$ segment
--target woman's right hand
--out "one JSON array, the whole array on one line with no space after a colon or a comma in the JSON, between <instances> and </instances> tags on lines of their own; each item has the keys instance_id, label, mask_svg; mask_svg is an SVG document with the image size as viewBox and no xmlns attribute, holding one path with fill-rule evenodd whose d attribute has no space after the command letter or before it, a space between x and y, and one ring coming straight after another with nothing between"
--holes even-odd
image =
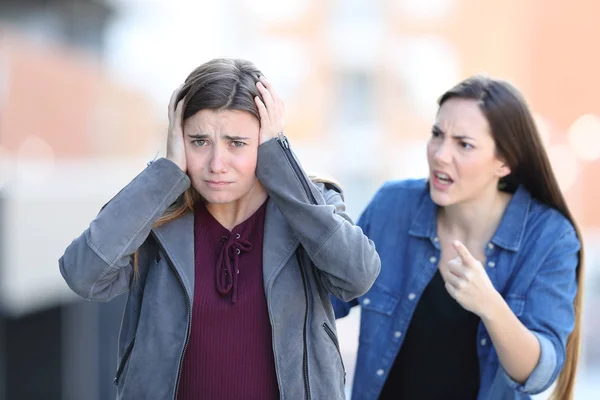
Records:
<instances>
[{"instance_id":1,"label":"woman's right hand","mask_svg":"<svg viewBox=\"0 0 600 400\"><path fill-rule=\"evenodd\" d=\"M180 85L173 93L170 100L168 108L169 125L167 143L167 156L166 158L173 162L181 168L183 172L187 172L187 167L184 142L182 117L183 99L181 99L176 105L175 103L179 93L184 85Z\"/></svg>"}]
</instances>

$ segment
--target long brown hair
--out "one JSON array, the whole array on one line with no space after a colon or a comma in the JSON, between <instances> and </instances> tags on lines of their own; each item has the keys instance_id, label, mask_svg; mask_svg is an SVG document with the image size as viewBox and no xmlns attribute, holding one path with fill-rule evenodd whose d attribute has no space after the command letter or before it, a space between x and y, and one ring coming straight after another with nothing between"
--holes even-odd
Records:
<instances>
[{"instance_id":1,"label":"long brown hair","mask_svg":"<svg viewBox=\"0 0 600 400\"><path fill-rule=\"evenodd\" d=\"M442 95L438 101L439 106L452 98L459 98L477 101L481 110L486 117L499 155L511 167L511 173L499 182L499 188L508 188L523 185L534 198L559 211L569 220L576 230L581 246L577 271L578 290L574 301L575 317L574 328L567 341L565 363L551 398L558 400L572 400L580 350L583 286L584 256L582 236L569 209L556 179L532 115L526 102L521 94L509 83L482 76L474 76L463 81Z\"/></svg>"}]
</instances>

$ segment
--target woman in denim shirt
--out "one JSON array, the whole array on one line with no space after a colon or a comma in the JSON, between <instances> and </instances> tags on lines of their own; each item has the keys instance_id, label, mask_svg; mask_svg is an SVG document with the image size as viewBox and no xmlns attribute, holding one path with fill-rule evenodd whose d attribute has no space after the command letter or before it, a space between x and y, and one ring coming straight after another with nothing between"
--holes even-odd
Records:
<instances>
[{"instance_id":1,"label":"woman in denim shirt","mask_svg":"<svg viewBox=\"0 0 600 400\"><path fill-rule=\"evenodd\" d=\"M471 77L443 94L427 148L429 179L388 182L380 189L360 218L359 224L376 245L382 261L381 273L368 293L349 303L334 301L337 319L346 316L353 305L362 305L358 355L353 388L353 400L372 399L428 400L433 399L526 399L545 390L558 378L554 394L555 399L572 399L579 349L583 266L580 236L554 175L530 111L518 91L507 83L483 77Z\"/></svg>"}]
</instances>

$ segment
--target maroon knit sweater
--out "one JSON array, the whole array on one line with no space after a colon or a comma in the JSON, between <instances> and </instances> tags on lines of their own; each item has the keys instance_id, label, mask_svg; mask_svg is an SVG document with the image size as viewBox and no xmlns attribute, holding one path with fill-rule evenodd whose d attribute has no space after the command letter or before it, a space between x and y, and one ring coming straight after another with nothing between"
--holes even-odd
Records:
<instances>
[{"instance_id":1,"label":"maroon knit sweater","mask_svg":"<svg viewBox=\"0 0 600 400\"><path fill-rule=\"evenodd\" d=\"M266 202L253 215L230 231L223 227L208 211L200 201L195 209L195 281L191 333L184 357L177 399L183 400L201 399L220 400L259 399L279 399L279 392L274 363L271 328L263 284L262 262L263 237Z\"/></svg>"}]
</instances>

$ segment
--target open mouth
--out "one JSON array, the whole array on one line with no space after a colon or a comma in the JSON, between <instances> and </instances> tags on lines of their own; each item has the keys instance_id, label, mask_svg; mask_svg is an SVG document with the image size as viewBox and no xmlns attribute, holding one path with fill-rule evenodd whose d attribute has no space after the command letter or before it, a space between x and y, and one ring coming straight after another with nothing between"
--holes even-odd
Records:
<instances>
[{"instance_id":1,"label":"open mouth","mask_svg":"<svg viewBox=\"0 0 600 400\"><path fill-rule=\"evenodd\" d=\"M442 172L436 171L434 171L433 176L433 181L436 187L441 188L446 188L451 185L454 181L453 180L448 174Z\"/></svg>"}]
</instances>

